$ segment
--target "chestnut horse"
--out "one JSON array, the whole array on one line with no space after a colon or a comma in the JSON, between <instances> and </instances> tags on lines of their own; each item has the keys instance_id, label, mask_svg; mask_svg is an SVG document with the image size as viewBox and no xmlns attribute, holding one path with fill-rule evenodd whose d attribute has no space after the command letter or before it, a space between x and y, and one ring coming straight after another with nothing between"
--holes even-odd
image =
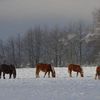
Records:
<instances>
[{"instance_id":1,"label":"chestnut horse","mask_svg":"<svg viewBox=\"0 0 100 100\"><path fill-rule=\"evenodd\" d=\"M50 65L52 64L46 64L40 63L36 65L36 78L40 77L39 76L39 72L41 71L45 73L44 76L45 77L48 72L48 76L50 79L50 71L52 73L52 77L55 77L55 73L56 74L54 69L55 68Z\"/></svg>"},{"instance_id":2,"label":"chestnut horse","mask_svg":"<svg viewBox=\"0 0 100 100\"><path fill-rule=\"evenodd\" d=\"M81 66L79 65L74 64L70 64L69 66L68 64L68 72L71 78L72 76L72 71L77 72L77 77L79 72L80 74L81 75L79 76L84 77L83 74L83 70Z\"/></svg>"},{"instance_id":3,"label":"chestnut horse","mask_svg":"<svg viewBox=\"0 0 100 100\"><path fill-rule=\"evenodd\" d=\"M96 69L95 79L97 79L97 76L100 81L100 67L99 65Z\"/></svg>"},{"instance_id":4,"label":"chestnut horse","mask_svg":"<svg viewBox=\"0 0 100 100\"><path fill-rule=\"evenodd\" d=\"M10 79L13 73L13 78L16 78L16 70L15 66L11 64L12 65L2 64L0 66L0 77L1 79L1 74L3 71L3 77L5 80L5 74L9 74L9 79Z\"/></svg>"}]
</instances>

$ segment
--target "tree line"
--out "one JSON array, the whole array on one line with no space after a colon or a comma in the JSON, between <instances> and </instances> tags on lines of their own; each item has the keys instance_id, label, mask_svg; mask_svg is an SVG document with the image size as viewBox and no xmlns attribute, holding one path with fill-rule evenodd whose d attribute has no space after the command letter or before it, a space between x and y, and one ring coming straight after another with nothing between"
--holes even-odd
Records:
<instances>
[{"instance_id":1,"label":"tree line","mask_svg":"<svg viewBox=\"0 0 100 100\"><path fill-rule=\"evenodd\" d=\"M10 64L14 64L18 66L16 67L27 67L25 66L34 67L38 63L50 63L55 66L61 66L59 67L65 66L70 63L74 63L83 65L86 64L94 64L98 62L98 59L100 59L100 55L99 50L100 50L100 46L97 46L97 43L100 43L100 40L99 42L100 36L99 38L97 41L95 38L95 40L91 42L87 42L86 43L85 38L89 33L93 33L98 30L96 28L99 27L100 29L100 27L97 22L99 22L100 20L99 18L98 20L95 24L95 26L94 28L94 24L88 25L85 24L81 22L76 24L76 23L69 24L65 27L61 28L58 26L56 26L52 28L45 27L41 28L41 26L35 26L35 27L30 29L25 33L23 35L19 34L18 33L16 37L9 37L9 39L4 41L1 38L0 41L0 64L5 63ZM96 20L99 17L95 17ZM98 13L94 14L97 15Z\"/></svg>"}]
</instances>

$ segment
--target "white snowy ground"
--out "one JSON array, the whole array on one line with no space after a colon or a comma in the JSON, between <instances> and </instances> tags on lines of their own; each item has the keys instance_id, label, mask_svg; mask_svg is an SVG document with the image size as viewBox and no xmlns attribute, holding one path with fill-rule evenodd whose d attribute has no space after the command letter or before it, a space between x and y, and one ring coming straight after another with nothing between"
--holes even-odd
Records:
<instances>
[{"instance_id":1,"label":"white snowy ground","mask_svg":"<svg viewBox=\"0 0 100 100\"><path fill-rule=\"evenodd\" d=\"M17 78L15 79L8 79L8 75L6 75L7 79L1 79L0 82L0 100L100 100L100 80L94 80L95 70L95 68L93 67L88 67L84 68L84 74L85 74L84 78L79 78L81 77L76 78L76 73L73 73L73 78L69 78L67 71L67 68L56 68L57 77L55 79L53 78L43 78L43 73L41 73L41 78L36 79L35 76L35 69L29 68L17 69Z\"/></svg>"}]
</instances>

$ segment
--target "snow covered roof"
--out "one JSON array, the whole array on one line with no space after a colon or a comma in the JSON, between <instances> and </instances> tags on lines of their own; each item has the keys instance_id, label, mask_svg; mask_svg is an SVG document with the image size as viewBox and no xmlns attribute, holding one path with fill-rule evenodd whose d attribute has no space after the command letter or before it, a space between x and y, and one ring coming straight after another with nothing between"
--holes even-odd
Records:
<instances>
[{"instance_id":1,"label":"snow covered roof","mask_svg":"<svg viewBox=\"0 0 100 100\"><path fill-rule=\"evenodd\" d=\"M82 39L85 40L88 44L88 42L98 39L98 38L100 35L99 33L89 33Z\"/></svg>"}]
</instances>

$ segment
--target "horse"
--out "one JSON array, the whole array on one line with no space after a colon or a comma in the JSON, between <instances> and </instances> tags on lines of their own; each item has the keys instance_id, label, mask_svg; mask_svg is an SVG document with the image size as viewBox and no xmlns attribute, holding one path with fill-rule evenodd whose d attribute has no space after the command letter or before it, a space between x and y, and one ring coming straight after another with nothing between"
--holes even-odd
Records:
<instances>
[{"instance_id":1,"label":"horse","mask_svg":"<svg viewBox=\"0 0 100 100\"><path fill-rule=\"evenodd\" d=\"M78 78L78 73L80 73L80 76L83 77L84 77L83 72L83 70L81 66L79 65L73 64L69 64L68 67L68 72L70 77L72 77L72 71L77 72L77 76Z\"/></svg>"},{"instance_id":2,"label":"horse","mask_svg":"<svg viewBox=\"0 0 100 100\"><path fill-rule=\"evenodd\" d=\"M11 64L12 65L2 64L0 66L0 79L1 77L1 73L3 73L3 79L5 79L5 74L9 74L9 78L10 80L13 73L13 76L14 80L16 77L16 70L15 66Z\"/></svg>"},{"instance_id":3,"label":"horse","mask_svg":"<svg viewBox=\"0 0 100 100\"><path fill-rule=\"evenodd\" d=\"M40 78L39 77L40 70L41 71L45 73L44 75L44 79L47 73L48 73L48 78L50 78L50 71L52 74L53 79L55 76L56 78L56 74L53 66L50 65L52 64L46 64L40 63L36 65L36 78Z\"/></svg>"},{"instance_id":4,"label":"horse","mask_svg":"<svg viewBox=\"0 0 100 100\"><path fill-rule=\"evenodd\" d=\"M97 69L96 70L95 79L97 79L97 76L100 81L100 66L99 66L95 68Z\"/></svg>"}]
</instances>

